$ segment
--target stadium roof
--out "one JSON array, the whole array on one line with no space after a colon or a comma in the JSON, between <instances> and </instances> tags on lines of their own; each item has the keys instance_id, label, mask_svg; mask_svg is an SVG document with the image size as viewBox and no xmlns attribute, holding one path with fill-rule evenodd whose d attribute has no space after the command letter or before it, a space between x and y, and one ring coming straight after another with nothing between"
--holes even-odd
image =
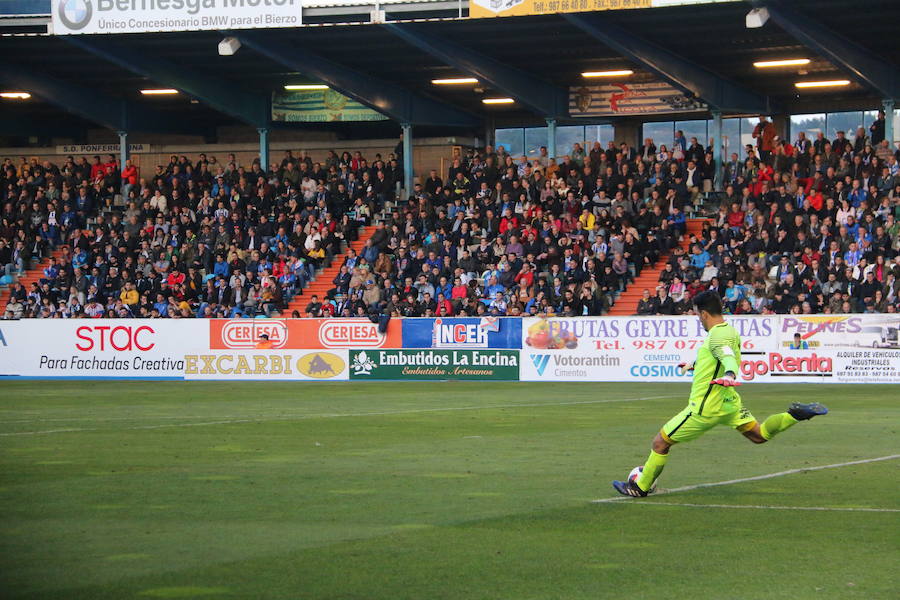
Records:
<instances>
[{"instance_id":1,"label":"stadium roof","mask_svg":"<svg viewBox=\"0 0 900 600\"><path fill-rule=\"evenodd\" d=\"M259 125L260 108L254 103L287 84L324 81L342 92L358 92L369 105L377 95L390 116L418 124L481 130L484 126L541 123L546 116L576 122L566 117L568 87L583 84L582 71L632 69L631 82L667 75L675 85L697 91L708 103L713 95L725 114L796 113L877 107L886 96L900 97L900 37L895 26L900 20L900 1L870 0L855 8L840 0L798 0L781 5L770 2L725 2L706 5L490 19L458 18L461 5L455 2L400 2L385 5L387 24L346 22L368 20L370 5L349 6L344 2L304 9L303 28L235 31L244 45L234 56L218 56L217 45L224 35L214 31L94 36L48 36L47 0L26 0L17 5L32 7L36 14L0 17L0 87L44 86L28 102L4 102L0 134L71 130L93 125L76 106L99 96L136 107L135 122L159 129L160 117L172 131L207 131L216 126L241 123ZM765 4L794 18L772 18L761 28L747 29L744 18L751 7ZM793 84L800 79L850 79L852 84L839 88L798 92ZM756 69L752 62L796 57L811 58L809 65L777 69ZM473 76L477 72L479 85L434 86L432 79ZM174 87L186 92L175 96L141 97L140 88ZM486 106L480 100L494 95L516 97L515 104ZM843 36L849 45L835 56L834 40ZM76 86L91 92L82 98L66 86ZM64 104L81 116L73 119L59 105Z\"/></svg>"}]
</instances>

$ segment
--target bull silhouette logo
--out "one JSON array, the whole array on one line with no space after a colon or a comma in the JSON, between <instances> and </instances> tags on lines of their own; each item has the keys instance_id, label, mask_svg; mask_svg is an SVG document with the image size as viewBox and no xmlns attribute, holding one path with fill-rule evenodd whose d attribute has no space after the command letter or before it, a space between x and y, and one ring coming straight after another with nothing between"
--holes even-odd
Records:
<instances>
[{"instance_id":1,"label":"bull silhouette logo","mask_svg":"<svg viewBox=\"0 0 900 600\"><path fill-rule=\"evenodd\" d=\"M308 370L311 376L320 376L324 374L329 374L333 375L336 374L331 365L324 360L321 356L316 354L310 362Z\"/></svg>"},{"instance_id":2,"label":"bull silhouette logo","mask_svg":"<svg viewBox=\"0 0 900 600\"><path fill-rule=\"evenodd\" d=\"M345 371L345 361L337 355L326 352L321 352L304 356L297 361L298 370L303 374L310 378L323 379L338 377Z\"/></svg>"}]
</instances>

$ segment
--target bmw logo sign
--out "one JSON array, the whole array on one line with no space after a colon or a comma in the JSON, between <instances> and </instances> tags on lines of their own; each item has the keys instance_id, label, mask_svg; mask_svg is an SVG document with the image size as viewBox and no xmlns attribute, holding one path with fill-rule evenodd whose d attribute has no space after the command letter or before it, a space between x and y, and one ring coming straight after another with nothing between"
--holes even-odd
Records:
<instances>
[{"instance_id":1,"label":"bmw logo sign","mask_svg":"<svg viewBox=\"0 0 900 600\"><path fill-rule=\"evenodd\" d=\"M58 7L58 16L63 25L72 30L79 30L85 27L91 20L93 9L91 0L60 0Z\"/></svg>"}]
</instances>

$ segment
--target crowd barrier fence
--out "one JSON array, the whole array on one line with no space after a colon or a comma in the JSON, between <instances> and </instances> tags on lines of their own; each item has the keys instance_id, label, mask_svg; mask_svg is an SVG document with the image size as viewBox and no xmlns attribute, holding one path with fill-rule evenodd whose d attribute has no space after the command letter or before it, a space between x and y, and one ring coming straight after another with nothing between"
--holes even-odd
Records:
<instances>
[{"instance_id":1,"label":"crowd barrier fence","mask_svg":"<svg viewBox=\"0 0 900 600\"><path fill-rule=\"evenodd\" d=\"M332 319L131 320L28 320L0 322L0 378L102 378L331 381L350 380L478 380L616 382L685 382L691 377L676 366L694 359L706 335L696 316L629 317L423 318L390 320L384 328L366 318ZM900 383L900 316L889 314L848 315L727 316L727 320L740 332L742 343L741 380L749 382Z\"/></svg>"}]
</instances>

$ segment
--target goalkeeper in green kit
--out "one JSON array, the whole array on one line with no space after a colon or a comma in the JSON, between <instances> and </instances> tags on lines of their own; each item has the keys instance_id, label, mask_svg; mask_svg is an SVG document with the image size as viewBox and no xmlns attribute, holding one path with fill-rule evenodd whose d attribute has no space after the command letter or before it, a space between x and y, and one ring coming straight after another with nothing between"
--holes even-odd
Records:
<instances>
[{"instance_id":1,"label":"goalkeeper in green kit","mask_svg":"<svg viewBox=\"0 0 900 600\"><path fill-rule=\"evenodd\" d=\"M722 318L722 300L715 291L706 291L697 295L693 301L696 313L708 335L699 349L695 364L678 365L694 373L688 406L665 424L653 440L651 452L639 477L634 480L614 481L612 486L623 495L637 497L647 496L665 466L672 445L693 440L717 425L727 425L737 430L754 443L761 444L800 421L828 413L827 409L819 403L792 403L787 412L772 415L760 424L744 406L735 388L741 384L736 378L739 372L741 340L737 331Z\"/></svg>"}]
</instances>

